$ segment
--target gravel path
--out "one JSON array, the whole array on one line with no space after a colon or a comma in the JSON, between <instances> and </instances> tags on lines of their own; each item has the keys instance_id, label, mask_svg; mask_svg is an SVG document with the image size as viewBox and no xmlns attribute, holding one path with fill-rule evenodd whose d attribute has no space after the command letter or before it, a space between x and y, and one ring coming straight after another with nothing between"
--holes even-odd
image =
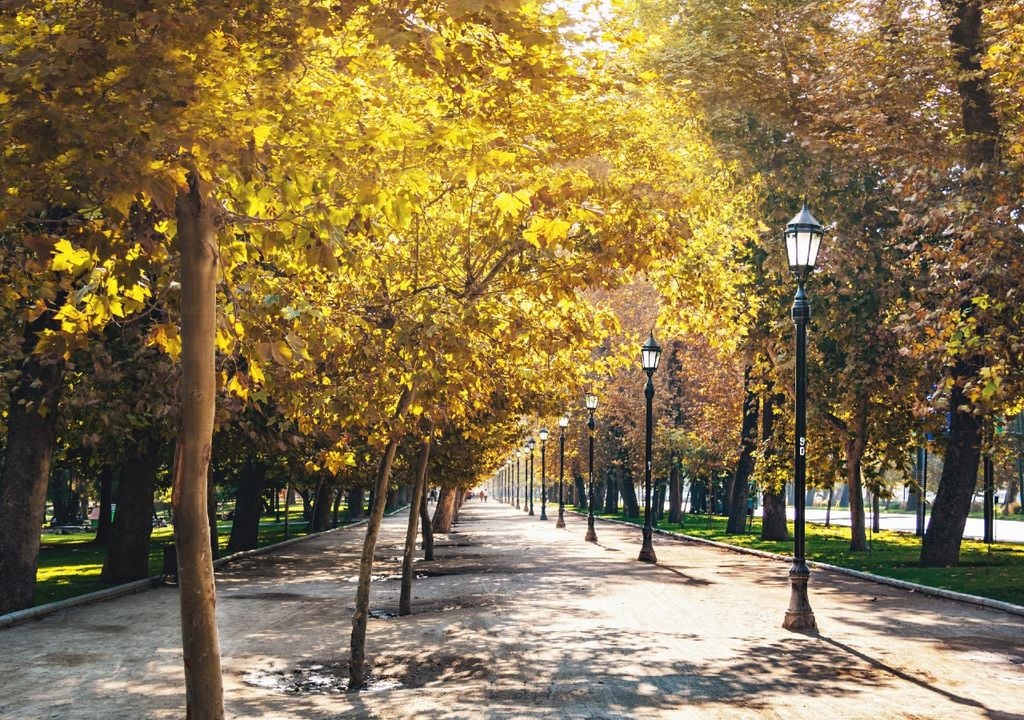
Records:
<instances>
[{"instance_id":1,"label":"gravel path","mask_svg":"<svg viewBox=\"0 0 1024 720\"><path fill-rule=\"evenodd\" d=\"M785 564L656 537L657 567L636 562L640 535L637 529L598 522L599 545L584 543L585 519L569 515L566 531L542 522L493 501L465 506L456 534L438 536L437 561L417 563L414 615L396 618L404 513L385 520L376 565L368 650L375 690L350 695L338 691L338 679L344 677L362 527L319 536L269 555L237 561L217 574L228 716L234 718L673 718L883 719L888 718L1024 719L1024 629L1019 617L818 571L811 578L811 601L822 634L812 637L785 632L780 626L789 596ZM163 588L65 612L0 632L0 718L98 720L112 718L180 718L184 715L176 590Z\"/></svg>"}]
</instances>

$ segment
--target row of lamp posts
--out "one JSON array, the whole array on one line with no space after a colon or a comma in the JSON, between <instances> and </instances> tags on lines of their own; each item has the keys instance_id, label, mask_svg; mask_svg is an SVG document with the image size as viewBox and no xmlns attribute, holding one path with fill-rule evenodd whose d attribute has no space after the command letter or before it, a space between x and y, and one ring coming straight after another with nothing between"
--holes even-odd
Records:
<instances>
[{"instance_id":1,"label":"row of lamp posts","mask_svg":"<svg viewBox=\"0 0 1024 720\"><path fill-rule=\"evenodd\" d=\"M805 203L800 211L786 226L784 233L788 262L798 284L792 309L795 332L795 379L794 496L795 513L794 530L794 559L789 572L791 599L782 627L796 631L816 631L816 622L808 598L807 588L810 574L805 555L805 500L807 443L806 436L806 332L810 317L810 306L805 289L805 284L816 263L824 228L813 216ZM652 469L654 373L658 367L662 350L655 340L653 330L641 348L641 364L646 375L645 396L646 401L644 490L645 506L641 548L638 561L657 563L653 543L651 481ZM584 397L584 406L588 413L588 509L586 541L597 542L594 520L594 492L593 461L596 424L594 415L598 405L598 396L589 391ZM506 462L502 484L508 503L519 509L519 461L524 454L522 449L516 449L514 462L510 457ZM564 443L569 417L568 412L559 419L559 512L556 527L564 529ZM541 520L546 520L546 443L550 434L545 427L538 432L541 442ZM526 444L529 455L529 466L523 468L529 479L529 490L522 508L533 516L533 453L536 443L531 436Z\"/></svg>"}]
</instances>

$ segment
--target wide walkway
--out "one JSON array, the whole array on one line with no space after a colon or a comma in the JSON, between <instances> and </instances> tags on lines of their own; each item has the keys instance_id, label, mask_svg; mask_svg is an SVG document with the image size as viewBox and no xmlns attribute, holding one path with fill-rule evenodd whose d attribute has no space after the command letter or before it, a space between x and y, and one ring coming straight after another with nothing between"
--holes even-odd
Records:
<instances>
[{"instance_id":1,"label":"wide walkway","mask_svg":"<svg viewBox=\"0 0 1024 720\"><path fill-rule=\"evenodd\" d=\"M437 561L417 563L415 614L405 618L389 616L397 607L400 543L406 519L400 515L386 520L378 552L368 653L374 665L375 692L332 693L337 677L344 676L362 528L342 530L229 566L219 576L219 612L229 718L603 718L775 718L797 720L916 718L1024 718L1024 618L820 572L812 576L811 599L822 634L817 637L788 633L780 627L789 596L786 564L656 537L657 567L636 562L640 534L634 528L598 523L599 545L584 543L585 519L573 516L566 531L545 523L493 501L468 503L456 533L438 537ZM70 611L0 632L0 717L96 720L114 718L181 719L183 710L176 590L161 589Z\"/></svg>"}]
</instances>

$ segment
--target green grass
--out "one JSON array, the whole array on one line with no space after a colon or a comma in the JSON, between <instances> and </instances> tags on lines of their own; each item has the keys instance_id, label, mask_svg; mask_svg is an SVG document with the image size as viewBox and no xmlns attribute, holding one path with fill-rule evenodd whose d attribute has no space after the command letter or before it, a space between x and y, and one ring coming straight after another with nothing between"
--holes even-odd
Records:
<instances>
[{"instance_id":1,"label":"green grass","mask_svg":"<svg viewBox=\"0 0 1024 720\"><path fill-rule=\"evenodd\" d=\"M93 542L95 532L70 535L43 534L33 604L40 605L108 588L112 584L100 582L100 577L106 548ZM154 528L152 533L149 557L150 576L161 573L163 546L173 541L173 527ZM284 522L274 522L274 514L261 517L259 540L260 548L284 540ZM294 537L306 534L306 524L302 517L301 508L292 507L290 518L290 536ZM232 522L218 522L218 546L222 552L226 551Z\"/></svg>"},{"instance_id":2,"label":"green grass","mask_svg":"<svg viewBox=\"0 0 1024 720\"><path fill-rule=\"evenodd\" d=\"M987 544L965 539L961 546L960 565L949 568L923 568L918 566L921 539L909 534L886 531L872 534L870 552L853 552L849 550L850 528L830 527L808 524L806 528L806 556L811 560L921 584L1024 605L1024 545L1004 543ZM792 541L760 541L761 522L755 517L752 532L741 535L726 535L726 517L713 517L709 529L707 516L686 515L682 526L662 521L656 527L719 542L786 555L792 555ZM623 514L609 515L601 513L598 517L610 517L642 525L642 518L626 518Z\"/></svg>"}]
</instances>

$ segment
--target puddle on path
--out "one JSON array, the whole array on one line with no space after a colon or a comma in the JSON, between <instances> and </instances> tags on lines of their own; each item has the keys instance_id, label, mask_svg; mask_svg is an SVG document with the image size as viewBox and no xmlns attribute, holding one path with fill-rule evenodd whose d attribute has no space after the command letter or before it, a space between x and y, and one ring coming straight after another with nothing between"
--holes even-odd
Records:
<instances>
[{"instance_id":1,"label":"puddle on path","mask_svg":"<svg viewBox=\"0 0 1024 720\"><path fill-rule=\"evenodd\" d=\"M288 671L251 671L243 676L242 682L252 687L292 695L328 695L345 693L348 688L348 669L347 664L336 662L324 664L315 663ZM392 678L375 678L371 676L362 692L378 692L402 688L404 683Z\"/></svg>"}]
</instances>

